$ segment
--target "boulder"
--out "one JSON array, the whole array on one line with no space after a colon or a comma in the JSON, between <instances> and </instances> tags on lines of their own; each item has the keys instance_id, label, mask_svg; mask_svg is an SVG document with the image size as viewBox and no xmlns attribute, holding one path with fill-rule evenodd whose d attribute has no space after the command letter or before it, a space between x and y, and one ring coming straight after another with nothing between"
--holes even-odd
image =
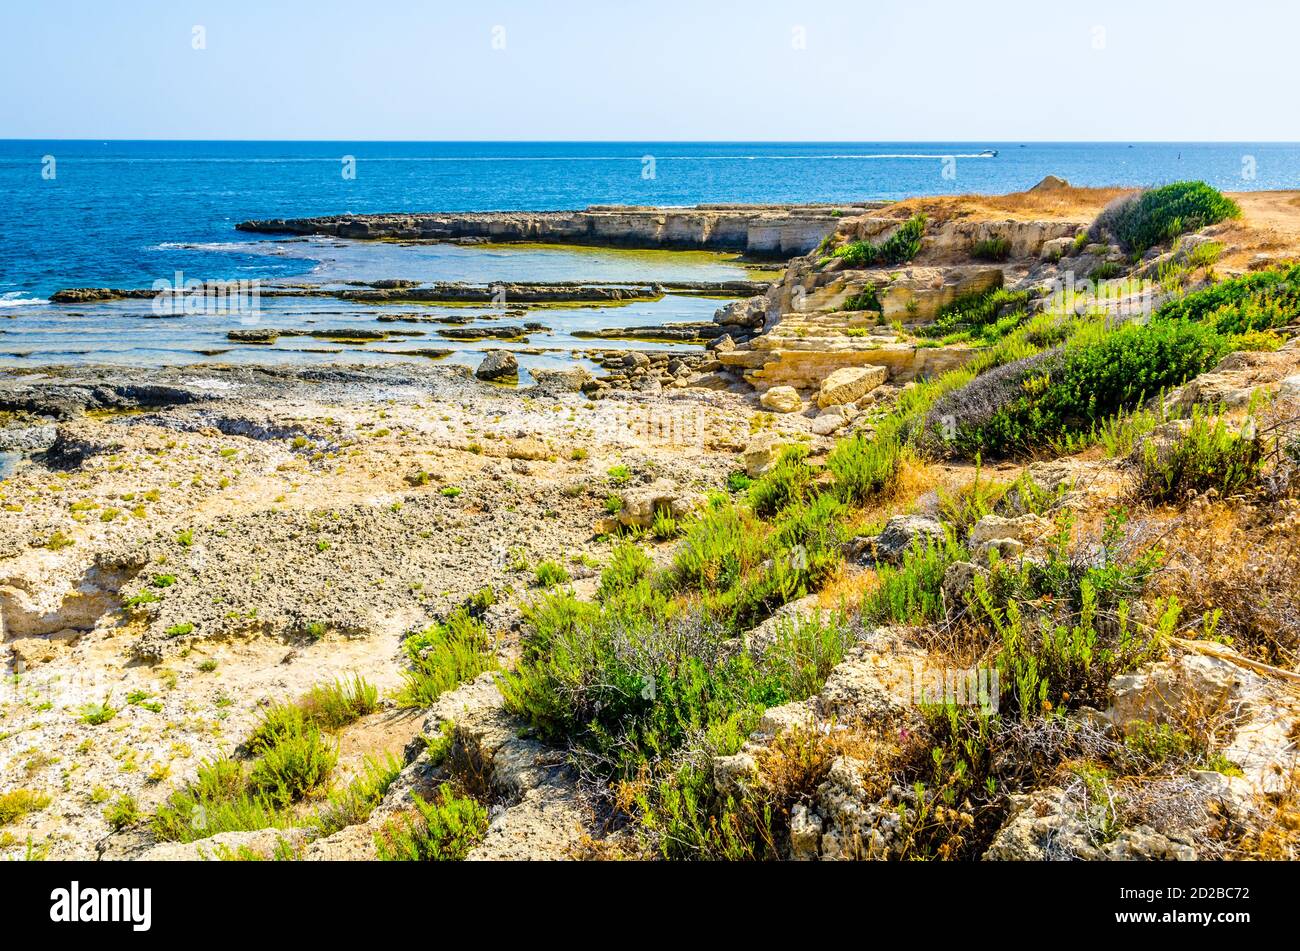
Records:
<instances>
[{"instance_id":1,"label":"boulder","mask_svg":"<svg viewBox=\"0 0 1300 951\"><path fill-rule=\"evenodd\" d=\"M789 386L776 386L764 392L760 398L760 403L764 408L781 413L793 413L802 410L803 402L797 391Z\"/></svg>"},{"instance_id":2,"label":"boulder","mask_svg":"<svg viewBox=\"0 0 1300 951\"><path fill-rule=\"evenodd\" d=\"M944 528L938 520L929 517L916 515L898 515L889 519L880 535L876 537L873 546L875 560L894 564L900 561L904 554L915 542L924 543L929 540L939 541L944 538Z\"/></svg>"},{"instance_id":3,"label":"boulder","mask_svg":"<svg viewBox=\"0 0 1300 951\"><path fill-rule=\"evenodd\" d=\"M713 319L715 323L724 326L731 326L757 329L762 327L766 318L767 298L761 295L730 302L717 310Z\"/></svg>"},{"instance_id":4,"label":"boulder","mask_svg":"<svg viewBox=\"0 0 1300 951\"><path fill-rule=\"evenodd\" d=\"M756 478L766 473L772 467L787 444L771 433L760 433L751 439L743 451L743 461L746 473L750 478Z\"/></svg>"},{"instance_id":5,"label":"boulder","mask_svg":"<svg viewBox=\"0 0 1300 951\"><path fill-rule=\"evenodd\" d=\"M1029 192L1034 193L1057 191L1067 189L1071 187L1068 181L1054 175L1049 174L1028 190Z\"/></svg>"},{"instance_id":6,"label":"boulder","mask_svg":"<svg viewBox=\"0 0 1300 951\"><path fill-rule=\"evenodd\" d=\"M822 382L817 401L819 406L824 408L854 402L876 387L885 382L889 373L885 366L875 366L845 367L834 371Z\"/></svg>"},{"instance_id":7,"label":"boulder","mask_svg":"<svg viewBox=\"0 0 1300 951\"><path fill-rule=\"evenodd\" d=\"M963 561L956 561L947 566L941 585L941 592L944 601L950 611L964 607L966 594L972 589L975 578L982 574L987 575L987 570L971 562Z\"/></svg>"},{"instance_id":8,"label":"boulder","mask_svg":"<svg viewBox=\"0 0 1300 951\"><path fill-rule=\"evenodd\" d=\"M1029 513L1013 518L1006 518L989 513L971 526L970 538L966 540L974 552L987 552L992 543L999 543L1009 540L1020 543L1022 548L1035 542L1052 531L1052 523L1042 516Z\"/></svg>"},{"instance_id":9,"label":"boulder","mask_svg":"<svg viewBox=\"0 0 1300 951\"><path fill-rule=\"evenodd\" d=\"M474 373L481 380L497 380L507 378L517 378L518 372L518 362L512 353L502 350L492 350L483 359Z\"/></svg>"},{"instance_id":10,"label":"boulder","mask_svg":"<svg viewBox=\"0 0 1300 951\"><path fill-rule=\"evenodd\" d=\"M674 518L680 519L690 514L700 503L699 495L687 491L671 479L659 478L648 486L630 488L622 493L623 505L618 517L623 525L647 527L651 525L657 512L664 510Z\"/></svg>"},{"instance_id":11,"label":"boulder","mask_svg":"<svg viewBox=\"0 0 1300 951\"><path fill-rule=\"evenodd\" d=\"M532 370L531 374L538 388L554 393L569 392L579 392L592 378L590 372L580 365L565 369L542 369Z\"/></svg>"},{"instance_id":12,"label":"boulder","mask_svg":"<svg viewBox=\"0 0 1300 951\"><path fill-rule=\"evenodd\" d=\"M839 430L849 422L850 418L842 406L835 405L826 409L813 419L811 426L813 432L820 436L827 436Z\"/></svg>"},{"instance_id":13,"label":"boulder","mask_svg":"<svg viewBox=\"0 0 1300 951\"><path fill-rule=\"evenodd\" d=\"M1063 237L1048 240L1043 243L1040 257L1044 260L1056 261L1069 254L1075 242L1073 238Z\"/></svg>"}]
</instances>

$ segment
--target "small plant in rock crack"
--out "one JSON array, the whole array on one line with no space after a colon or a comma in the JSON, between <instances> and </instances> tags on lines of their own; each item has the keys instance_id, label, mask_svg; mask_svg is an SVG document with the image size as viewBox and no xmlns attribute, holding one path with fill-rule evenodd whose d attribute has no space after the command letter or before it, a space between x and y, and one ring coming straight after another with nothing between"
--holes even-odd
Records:
<instances>
[{"instance_id":1,"label":"small plant in rock crack","mask_svg":"<svg viewBox=\"0 0 1300 951\"><path fill-rule=\"evenodd\" d=\"M80 711L80 718L84 724L95 726L107 723L115 717L118 711L111 705L107 697L102 702L89 704L82 707Z\"/></svg>"},{"instance_id":2,"label":"small plant in rock crack","mask_svg":"<svg viewBox=\"0 0 1300 951\"><path fill-rule=\"evenodd\" d=\"M626 485L630 481L632 474L630 468L625 465L620 464L612 467L607 471L607 476L611 485L618 486Z\"/></svg>"},{"instance_id":3,"label":"small plant in rock crack","mask_svg":"<svg viewBox=\"0 0 1300 951\"><path fill-rule=\"evenodd\" d=\"M376 851L381 861L458 861L464 859L471 849L481 841L487 830L488 820L486 808L473 799L456 794L450 785L444 783L430 800L414 797L415 812L386 823L374 836Z\"/></svg>"},{"instance_id":4,"label":"small plant in rock crack","mask_svg":"<svg viewBox=\"0 0 1300 951\"><path fill-rule=\"evenodd\" d=\"M105 820L114 831L120 831L138 822L141 817L138 803L134 796L123 793L103 810L103 815Z\"/></svg>"},{"instance_id":5,"label":"small plant in rock crack","mask_svg":"<svg viewBox=\"0 0 1300 951\"><path fill-rule=\"evenodd\" d=\"M571 579L569 572L560 564L550 559L539 564L535 570L535 579L538 586L547 589L563 584L567 584Z\"/></svg>"},{"instance_id":6,"label":"small plant in rock crack","mask_svg":"<svg viewBox=\"0 0 1300 951\"><path fill-rule=\"evenodd\" d=\"M0 827L7 825L31 813L45 808L51 802L49 794L25 789L18 789L0 794Z\"/></svg>"},{"instance_id":7,"label":"small plant in rock crack","mask_svg":"<svg viewBox=\"0 0 1300 951\"><path fill-rule=\"evenodd\" d=\"M676 536L679 532L679 526L677 521L666 508L659 507L655 512L650 528L652 535L660 541L666 541Z\"/></svg>"}]
</instances>

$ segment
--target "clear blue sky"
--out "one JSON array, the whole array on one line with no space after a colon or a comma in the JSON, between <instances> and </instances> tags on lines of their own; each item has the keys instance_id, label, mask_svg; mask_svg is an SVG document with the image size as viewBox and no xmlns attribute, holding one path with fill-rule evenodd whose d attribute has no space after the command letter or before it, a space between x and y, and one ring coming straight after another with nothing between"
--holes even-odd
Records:
<instances>
[{"instance_id":1,"label":"clear blue sky","mask_svg":"<svg viewBox=\"0 0 1300 951\"><path fill-rule=\"evenodd\" d=\"M1127 0L1059 4L1044 0L780 0L610 0L580 3L569 0L205 0L5 0L0 33L0 138L683 140L1299 140L1296 36L1300 34L1300 3ZM206 49L193 49L193 27L205 28Z\"/></svg>"}]
</instances>

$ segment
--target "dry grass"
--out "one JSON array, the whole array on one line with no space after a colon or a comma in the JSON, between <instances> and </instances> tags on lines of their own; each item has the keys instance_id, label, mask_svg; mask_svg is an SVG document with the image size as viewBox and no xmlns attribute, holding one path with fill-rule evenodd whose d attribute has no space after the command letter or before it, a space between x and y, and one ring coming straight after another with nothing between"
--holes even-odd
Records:
<instances>
[{"instance_id":1,"label":"dry grass","mask_svg":"<svg viewBox=\"0 0 1300 951\"><path fill-rule=\"evenodd\" d=\"M1068 187L1060 190L1030 191L992 196L970 194L954 196L918 197L899 202L888 209L890 214L904 217L923 212L933 223L988 218L1023 221L1042 220L1091 221L1104 206L1130 189Z\"/></svg>"},{"instance_id":2,"label":"dry grass","mask_svg":"<svg viewBox=\"0 0 1300 951\"><path fill-rule=\"evenodd\" d=\"M1175 594L1184 605L1187 619L1205 617L1216 635L1232 638L1232 646L1246 655L1272 665L1293 669L1300 660L1300 500L1285 499L1273 504L1222 503L1197 498L1178 516L1164 540L1168 557L1157 583L1161 594Z\"/></svg>"},{"instance_id":3,"label":"dry grass","mask_svg":"<svg viewBox=\"0 0 1300 951\"><path fill-rule=\"evenodd\" d=\"M1267 860L1281 860L1294 861L1300 858L1300 768L1291 772L1286 788L1281 793L1261 798L1257 801L1258 813L1241 839L1240 848L1247 856Z\"/></svg>"}]
</instances>

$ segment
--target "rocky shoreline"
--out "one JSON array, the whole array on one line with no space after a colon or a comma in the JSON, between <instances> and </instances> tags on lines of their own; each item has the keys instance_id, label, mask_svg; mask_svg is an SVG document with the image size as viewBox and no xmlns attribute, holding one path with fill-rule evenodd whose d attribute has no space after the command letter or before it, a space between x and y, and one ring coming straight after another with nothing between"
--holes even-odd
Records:
<instances>
[{"instance_id":1,"label":"rocky shoreline","mask_svg":"<svg viewBox=\"0 0 1300 951\"><path fill-rule=\"evenodd\" d=\"M268 234L326 235L365 240L391 240L533 242L621 247L695 249L740 251L756 257L786 258L808 252L836 229L841 217L860 214L885 203L865 202L830 205L703 205L686 208L623 206L594 206L581 211L505 212L350 215L244 221L235 226L241 231Z\"/></svg>"}]
</instances>

